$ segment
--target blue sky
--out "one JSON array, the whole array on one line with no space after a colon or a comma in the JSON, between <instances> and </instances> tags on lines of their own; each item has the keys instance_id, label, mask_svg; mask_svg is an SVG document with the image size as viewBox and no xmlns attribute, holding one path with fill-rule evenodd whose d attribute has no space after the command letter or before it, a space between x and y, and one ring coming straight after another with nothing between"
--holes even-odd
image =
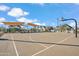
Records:
<instances>
[{"instance_id":1,"label":"blue sky","mask_svg":"<svg viewBox=\"0 0 79 59\"><path fill-rule=\"evenodd\" d=\"M4 20L7 21L21 21L22 22L23 21L28 22L32 22L36 24L41 24L49 26L51 25L52 26L56 26L57 24L57 19L60 19L61 17L68 18L75 18L79 23L79 4L71 3L73 4L61 3L63 4L59 3L48 3L50 4L39 3L33 4L35 3L8 3L4 4L5 3L1 4L0 3L0 7L4 6L2 7L4 8L0 8L0 20L6 19ZM74 22L72 21L62 22L58 21L58 25L61 23L67 23L71 25L73 25ZM17 13L17 10L21 10L19 11Z\"/></svg>"}]
</instances>

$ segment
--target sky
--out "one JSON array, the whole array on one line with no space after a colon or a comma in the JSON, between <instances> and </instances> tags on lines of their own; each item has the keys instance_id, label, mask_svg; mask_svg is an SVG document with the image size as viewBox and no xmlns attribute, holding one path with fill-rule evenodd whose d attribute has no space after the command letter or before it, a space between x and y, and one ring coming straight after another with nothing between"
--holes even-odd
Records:
<instances>
[{"instance_id":1,"label":"sky","mask_svg":"<svg viewBox=\"0 0 79 59\"><path fill-rule=\"evenodd\" d=\"M30 23L30 22L35 24L49 26L56 26L61 24L65 24L66 23L70 25L70 26L74 26L74 21L70 21L62 22L60 21L61 17L68 18L66 19L72 18L76 19L79 23L79 4L77 3L0 3L0 25L2 25L1 21L2 22L8 21L11 22L17 22L15 21L21 22Z\"/></svg>"}]
</instances>

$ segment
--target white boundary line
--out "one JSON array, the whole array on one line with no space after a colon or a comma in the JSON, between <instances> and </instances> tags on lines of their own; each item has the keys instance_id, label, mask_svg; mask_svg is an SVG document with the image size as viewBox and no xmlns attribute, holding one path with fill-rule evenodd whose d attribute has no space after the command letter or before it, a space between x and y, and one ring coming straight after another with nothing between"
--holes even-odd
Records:
<instances>
[{"instance_id":1,"label":"white boundary line","mask_svg":"<svg viewBox=\"0 0 79 59\"><path fill-rule=\"evenodd\" d=\"M33 41L36 41L32 39L31 35L29 35L29 39ZM42 44L39 44L42 46L47 48L48 47ZM29 34L30 34L30 33L29 32Z\"/></svg>"},{"instance_id":2,"label":"white boundary line","mask_svg":"<svg viewBox=\"0 0 79 59\"><path fill-rule=\"evenodd\" d=\"M45 51L50 48L56 46L56 44L54 45L52 45L36 53L31 56L34 56ZM61 43L68 39L72 37L73 36L70 36L66 38L65 39L58 42L56 43Z\"/></svg>"},{"instance_id":3,"label":"white boundary line","mask_svg":"<svg viewBox=\"0 0 79 59\"><path fill-rule=\"evenodd\" d=\"M12 40L13 46L15 50L16 55L19 56L19 54L16 47L16 44L15 44L13 36L11 34L11 38Z\"/></svg>"}]
</instances>

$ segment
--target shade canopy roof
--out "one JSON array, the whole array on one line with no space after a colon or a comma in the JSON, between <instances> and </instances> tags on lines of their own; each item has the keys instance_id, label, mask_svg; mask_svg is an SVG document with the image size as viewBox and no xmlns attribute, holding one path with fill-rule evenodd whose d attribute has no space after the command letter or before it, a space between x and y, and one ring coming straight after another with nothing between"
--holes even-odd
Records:
<instances>
[{"instance_id":1,"label":"shade canopy roof","mask_svg":"<svg viewBox=\"0 0 79 59\"><path fill-rule=\"evenodd\" d=\"M24 24L24 22L2 22L6 25L9 25L16 26ZM27 25L32 26L39 26L39 25L31 23L27 23Z\"/></svg>"},{"instance_id":2,"label":"shade canopy roof","mask_svg":"<svg viewBox=\"0 0 79 59\"><path fill-rule=\"evenodd\" d=\"M6 25L11 25L16 26L24 24L24 22L2 22Z\"/></svg>"},{"instance_id":3,"label":"shade canopy roof","mask_svg":"<svg viewBox=\"0 0 79 59\"><path fill-rule=\"evenodd\" d=\"M26 25L33 26L39 26L39 25L31 23L29 23Z\"/></svg>"}]
</instances>

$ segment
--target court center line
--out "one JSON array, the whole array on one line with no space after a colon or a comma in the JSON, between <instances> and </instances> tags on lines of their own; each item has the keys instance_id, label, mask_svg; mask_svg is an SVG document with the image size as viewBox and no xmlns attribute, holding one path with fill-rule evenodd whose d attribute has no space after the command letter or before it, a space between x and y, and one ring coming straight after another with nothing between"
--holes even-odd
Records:
<instances>
[{"instance_id":1,"label":"court center line","mask_svg":"<svg viewBox=\"0 0 79 59\"><path fill-rule=\"evenodd\" d=\"M43 52L47 50L52 47L56 46L56 44L54 45L52 45L42 50L37 52L38 53L36 53L31 56L34 56ZM66 40L67 40L72 37L72 35L68 37L63 40L62 40L56 43L61 43L65 41Z\"/></svg>"},{"instance_id":2,"label":"court center line","mask_svg":"<svg viewBox=\"0 0 79 59\"><path fill-rule=\"evenodd\" d=\"M34 41L36 41L32 39L31 35L29 35L30 40ZM42 44L38 44L40 45L47 48L48 47Z\"/></svg>"},{"instance_id":3,"label":"court center line","mask_svg":"<svg viewBox=\"0 0 79 59\"><path fill-rule=\"evenodd\" d=\"M13 36L11 34L11 38L12 40L13 46L15 50L16 55L19 56L19 54L16 47L16 44L15 44Z\"/></svg>"}]
</instances>

